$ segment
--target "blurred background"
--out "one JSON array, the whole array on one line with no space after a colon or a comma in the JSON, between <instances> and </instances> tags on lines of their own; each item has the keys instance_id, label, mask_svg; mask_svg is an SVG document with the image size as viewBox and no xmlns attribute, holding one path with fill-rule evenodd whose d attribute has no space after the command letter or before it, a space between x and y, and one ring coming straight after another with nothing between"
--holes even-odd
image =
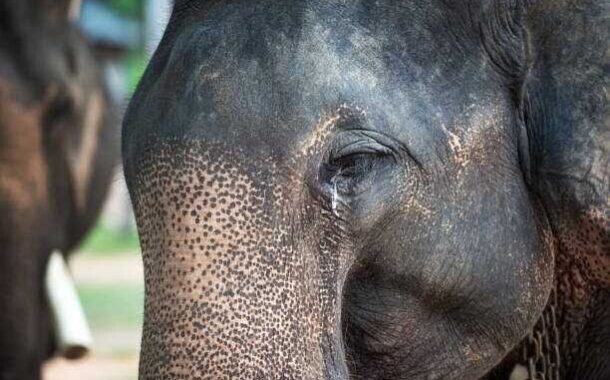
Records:
<instances>
[{"instance_id":1,"label":"blurred background","mask_svg":"<svg viewBox=\"0 0 610 380\"><path fill-rule=\"evenodd\" d=\"M103 212L96 225L71 259L70 266L86 314L94 335L94 349L86 358L74 361L58 358L53 359L46 364L43 370L43 380L124 380L137 379L138 351L141 333L144 292L142 266L136 230L127 190L119 167ZM91 43L103 69L105 80L110 92L122 114L152 53L161 37L169 16L172 0L82 0L78 25L85 36Z\"/></svg>"}]
</instances>

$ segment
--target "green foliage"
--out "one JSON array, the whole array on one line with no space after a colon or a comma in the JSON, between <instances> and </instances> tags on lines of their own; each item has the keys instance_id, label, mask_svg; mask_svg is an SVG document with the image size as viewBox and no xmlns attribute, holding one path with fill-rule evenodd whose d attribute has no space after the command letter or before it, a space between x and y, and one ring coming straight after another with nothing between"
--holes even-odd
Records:
<instances>
[{"instance_id":1,"label":"green foliage","mask_svg":"<svg viewBox=\"0 0 610 380\"><path fill-rule=\"evenodd\" d=\"M126 252L132 252L139 249L139 242L137 234L134 232L124 232L104 226L102 223L98 223L98 225L90 232L85 240L81 245L79 250L97 254L108 254Z\"/></svg>"},{"instance_id":2,"label":"green foliage","mask_svg":"<svg viewBox=\"0 0 610 380\"><path fill-rule=\"evenodd\" d=\"M137 18L141 18L142 11L143 7L143 0L110 0L109 2L111 6L123 15L128 17Z\"/></svg>"},{"instance_id":3,"label":"green foliage","mask_svg":"<svg viewBox=\"0 0 610 380\"><path fill-rule=\"evenodd\" d=\"M77 289L87 316L93 330L113 328L121 328L130 327L139 328L142 323L142 319L144 296L142 286L137 284L127 284L123 283L111 284L96 284L87 283L77 285Z\"/></svg>"},{"instance_id":4,"label":"green foliage","mask_svg":"<svg viewBox=\"0 0 610 380\"><path fill-rule=\"evenodd\" d=\"M148 62L143 51L133 51L128 55L124 61L127 73L127 86L129 93L133 93L138 83L146 68Z\"/></svg>"}]
</instances>

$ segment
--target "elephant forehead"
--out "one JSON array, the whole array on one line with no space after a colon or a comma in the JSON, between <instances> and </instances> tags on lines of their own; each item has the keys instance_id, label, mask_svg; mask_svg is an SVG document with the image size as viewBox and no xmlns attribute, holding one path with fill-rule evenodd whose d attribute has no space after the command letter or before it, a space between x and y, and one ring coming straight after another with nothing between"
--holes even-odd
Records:
<instances>
[{"instance_id":1,"label":"elephant forehead","mask_svg":"<svg viewBox=\"0 0 610 380\"><path fill-rule=\"evenodd\" d=\"M150 92L145 100L136 95L130 114L141 113L143 121L131 133L141 135L146 131L170 135L202 136L241 143L265 152L281 150L292 142L301 141L311 134L319 115L332 110L343 102L353 103L381 116L394 129L408 130L410 135L429 134L425 129L440 128L431 115L444 112L444 118L455 117L468 94L497 91L497 80L488 75L489 68L482 59L483 53L464 31L457 34L466 40L456 44L452 33L438 33L438 29L459 30L463 25L448 22L454 7L450 9L427 3L412 7L409 12L390 11L399 4L386 9L378 4L371 4L379 13L362 12L356 3L340 2L341 13L329 2L315 6L307 2L297 5L268 2L269 11L254 10L247 3L240 2L233 7L218 11L212 6L204 21L182 25L154 58L159 63L143 79ZM368 23L386 26L372 30L359 24L361 16ZM254 13L259 20L245 19L239 12ZM405 18L419 28L404 29ZM286 15L278 19L272 14Z\"/></svg>"}]
</instances>

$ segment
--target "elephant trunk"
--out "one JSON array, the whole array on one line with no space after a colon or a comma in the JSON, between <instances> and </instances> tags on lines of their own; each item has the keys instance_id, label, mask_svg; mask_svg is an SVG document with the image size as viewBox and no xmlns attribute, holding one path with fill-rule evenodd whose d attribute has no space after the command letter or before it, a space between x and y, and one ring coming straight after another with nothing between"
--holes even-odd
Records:
<instances>
[{"instance_id":1,"label":"elephant trunk","mask_svg":"<svg viewBox=\"0 0 610 380\"><path fill-rule=\"evenodd\" d=\"M288 193L301 187L277 182L285 177L262 165L252 168L230 155L213 151L204 143L193 142L191 146L169 146L156 152L151 163L142 164L143 181L131 187L143 254L146 287L144 325L140 366L140 379L173 378L200 378L291 379L296 380L347 379L347 368L343 350L340 313L341 289L347 266L339 250L333 250L332 242L319 243L312 237L307 238L304 233L315 230L315 225L302 226L303 220L314 220L304 216L296 195ZM173 156L182 157L178 166Z\"/></svg>"}]
</instances>

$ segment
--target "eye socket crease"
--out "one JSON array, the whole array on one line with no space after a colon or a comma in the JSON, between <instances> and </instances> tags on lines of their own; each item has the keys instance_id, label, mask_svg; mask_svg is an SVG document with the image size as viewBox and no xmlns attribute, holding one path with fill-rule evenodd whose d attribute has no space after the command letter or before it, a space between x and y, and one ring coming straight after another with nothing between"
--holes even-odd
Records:
<instances>
[{"instance_id":1,"label":"eye socket crease","mask_svg":"<svg viewBox=\"0 0 610 380\"><path fill-rule=\"evenodd\" d=\"M359 155L364 155L368 154L373 155L395 155L395 150L387 146L368 139L361 139L352 142L340 148L335 152L331 152L330 161L339 160L350 156Z\"/></svg>"},{"instance_id":2,"label":"eye socket crease","mask_svg":"<svg viewBox=\"0 0 610 380\"><path fill-rule=\"evenodd\" d=\"M360 128L346 130L338 134L330 145L327 158L328 162L332 162L338 159L354 154L369 154L381 156L390 156L397 162L401 161L410 162L419 168L423 169L420 161L412 153L406 144L387 134L379 131Z\"/></svg>"}]
</instances>

